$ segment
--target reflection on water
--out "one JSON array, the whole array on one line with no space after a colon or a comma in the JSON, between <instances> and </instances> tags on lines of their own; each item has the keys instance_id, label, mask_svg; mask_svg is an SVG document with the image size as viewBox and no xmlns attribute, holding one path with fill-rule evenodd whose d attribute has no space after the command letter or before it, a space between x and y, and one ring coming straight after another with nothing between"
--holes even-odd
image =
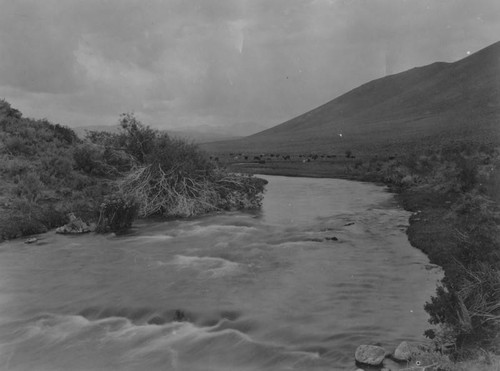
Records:
<instances>
[{"instance_id":1,"label":"reflection on water","mask_svg":"<svg viewBox=\"0 0 500 371\"><path fill-rule=\"evenodd\" d=\"M0 244L0 370L218 370L354 370L353 353L358 344L379 342L390 347L399 341L420 339L427 319L422 307L433 291L439 271L430 269L426 257L408 244L404 230L409 215L393 203L392 196L379 186L341 180L274 177L266 176L269 181L262 211L255 213L229 213L196 219L166 222L142 222L127 236L61 236L50 233L43 235L38 245L25 245L21 240Z\"/></svg>"}]
</instances>

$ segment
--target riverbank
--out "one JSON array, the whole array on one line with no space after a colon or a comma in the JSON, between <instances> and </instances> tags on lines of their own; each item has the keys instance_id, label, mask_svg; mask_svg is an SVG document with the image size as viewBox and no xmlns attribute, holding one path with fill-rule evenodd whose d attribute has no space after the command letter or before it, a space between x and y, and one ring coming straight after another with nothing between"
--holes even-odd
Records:
<instances>
[{"instance_id":1,"label":"riverbank","mask_svg":"<svg viewBox=\"0 0 500 371\"><path fill-rule=\"evenodd\" d=\"M498 192L500 161L498 149L483 144L465 143L460 142L399 157L353 159L349 157L325 158L327 156L300 158L268 158L250 163L236 163L228 161L228 168L237 171L294 176L329 177L373 182L387 185L405 209L412 212L407 233L410 243L428 255L430 261L441 266L446 274L434 297L424 305L434 328L425 332L437 348L449 355L453 362L440 362L445 370L497 370L500 339L500 309L497 304L500 299L498 262L500 254L498 227Z\"/></svg>"},{"instance_id":2,"label":"riverbank","mask_svg":"<svg viewBox=\"0 0 500 371\"><path fill-rule=\"evenodd\" d=\"M456 201L453 196L446 197L440 196L421 190L400 190L396 195L397 200L407 211L411 211L407 233L410 244L425 253L429 257L429 261L442 267L448 280L452 280L457 263L455 259L456 251L456 236L457 232L450 223L451 207ZM430 336L439 352L432 357L440 366L439 370L462 371L500 371L500 353L492 348L488 350L482 349L480 343L481 339L477 339L477 344L468 344L457 349L457 345L452 333L446 333L446 327L429 330ZM460 308L456 306L448 309L458 312ZM449 357L441 357L444 355L451 355L451 361ZM429 309L429 302L424 306Z\"/></svg>"},{"instance_id":3,"label":"riverbank","mask_svg":"<svg viewBox=\"0 0 500 371\"><path fill-rule=\"evenodd\" d=\"M409 219L409 226L407 230L407 234L411 245L421 250L428 256L431 263L444 267L449 263L450 253L454 246L454 239L449 237L454 235L454 231L446 217L451 213L450 206L453 202L451 197L447 197L437 196L428 192L413 190L399 190L395 197L406 211L413 212Z\"/></svg>"}]
</instances>

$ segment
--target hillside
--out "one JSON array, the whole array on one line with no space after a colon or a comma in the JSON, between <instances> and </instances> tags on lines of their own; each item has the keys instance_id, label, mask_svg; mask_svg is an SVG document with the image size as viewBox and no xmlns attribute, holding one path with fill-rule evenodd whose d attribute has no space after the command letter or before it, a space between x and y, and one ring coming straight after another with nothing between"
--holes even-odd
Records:
<instances>
[{"instance_id":1,"label":"hillside","mask_svg":"<svg viewBox=\"0 0 500 371\"><path fill-rule=\"evenodd\" d=\"M340 153L347 149L358 152L371 152L383 149L394 149L403 145L411 145L423 142L437 143L444 139L469 139L481 141L499 141L500 133L497 128L500 112L500 41L454 63L435 63L371 81L313 110L274 127L239 140L204 144L203 148L211 152L285 152L294 153L307 152Z\"/></svg>"}]
</instances>

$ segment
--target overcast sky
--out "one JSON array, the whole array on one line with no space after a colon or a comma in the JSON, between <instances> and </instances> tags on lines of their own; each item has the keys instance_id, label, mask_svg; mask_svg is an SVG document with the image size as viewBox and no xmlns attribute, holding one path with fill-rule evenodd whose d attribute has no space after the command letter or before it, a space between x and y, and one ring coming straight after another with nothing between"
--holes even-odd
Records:
<instances>
[{"instance_id":1,"label":"overcast sky","mask_svg":"<svg viewBox=\"0 0 500 371\"><path fill-rule=\"evenodd\" d=\"M455 61L500 40L500 0L137 0L0 0L0 95L28 117L43 118L72 127L116 124L120 113L133 112L145 123L155 127L179 129L203 125L215 127L233 127L246 134L273 126L324 103L367 81L437 61Z\"/></svg>"}]
</instances>

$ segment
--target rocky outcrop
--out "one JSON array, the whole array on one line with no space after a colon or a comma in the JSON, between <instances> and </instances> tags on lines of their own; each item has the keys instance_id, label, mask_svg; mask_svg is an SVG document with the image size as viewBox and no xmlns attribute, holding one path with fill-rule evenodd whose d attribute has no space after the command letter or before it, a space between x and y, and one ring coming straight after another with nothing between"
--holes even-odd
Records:
<instances>
[{"instance_id":1,"label":"rocky outcrop","mask_svg":"<svg viewBox=\"0 0 500 371\"><path fill-rule=\"evenodd\" d=\"M360 363L363 364L376 366L381 365L386 355L385 349L379 346L371 345L361 345L356 349L355 356L355 360Z\"/></svg>"}]
</instances>

